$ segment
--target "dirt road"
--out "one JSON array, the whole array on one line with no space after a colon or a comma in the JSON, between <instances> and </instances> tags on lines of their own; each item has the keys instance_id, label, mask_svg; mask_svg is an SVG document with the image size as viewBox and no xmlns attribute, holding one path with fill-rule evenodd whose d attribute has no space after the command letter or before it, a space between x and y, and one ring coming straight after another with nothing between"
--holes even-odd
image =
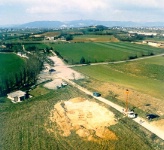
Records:
<instances>
[{"instance_id":1,"label":"dirt road","mask_svg":"<svg viewBox=\"0 0 164 150\"><path fill-rule=\"evenodd\" d=\"M73 79L72 74L75 74L75 76L82 77L84 77L77 72L73 70L67 66L58 58L54 52L53 53L55 56L51 58L57 66L55 68L58 73L57 73L51 76L57 76L55 77L60 78L64 80L68 83L72 85L85 93L89 95L94 97L96 99L114 108L120 112L122 113L123 109L124 108L120 106L111 102L108 100L102 97L97 97L93 96L92 92L82 87L70 80ZM138 117L134 119L131 119L136 122L145 128L153 133L159 137L164 140L164 131L156 126L152 124L151 124L147 121L140 117ZM160 56L162 55L157 55ZM55 78L54 79L55 81Z\"/></svg>"},{"instance_id":2,"label":"dirt road","mask_svg":"<svg viewBox=\"0 0 164 150\"><path fill-rule=\"evenodd\" d=\"M119 61L113 62L109 62L95 63L91 63L88 65L101 65L112 64L116 64L128 62L136 61L146 59L155 57L164 56L164 53L160 54L151 56L147 56L139 58L128 60ZM78 65L71 65L67 66L69 67L72 68L70 67L81 66L85 66L89 64L80 64Z\"/></svg>"},{"instance_id":3,"label":"dirt road","mask_svg":"<svg viewBox=\"0 0 164 150\"><path fill-rule=\"evenodd\" d=\"M94 97L96 99L114 108L120 112L122 113L122 112L124 108L118 105L113 103L106 99L102 97L97 97L93 96L93 93L84 88L73 82L65 78L62 78L66 81L71 84L75 87L89 95ZM164 131L151 124L144 119L138 116L137 118L133 119L132 120L136 122L148 130L155 134L159 137L164 140Z\"/></svg>"}]
</instances>

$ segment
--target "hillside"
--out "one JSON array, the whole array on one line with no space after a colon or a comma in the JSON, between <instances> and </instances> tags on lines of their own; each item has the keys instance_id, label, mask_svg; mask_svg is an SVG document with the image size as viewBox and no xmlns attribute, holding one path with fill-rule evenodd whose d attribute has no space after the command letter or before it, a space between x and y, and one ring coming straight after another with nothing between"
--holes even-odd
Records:
<instances>
[{"instance_id":1,"label":"hillside","mask_svg":"<svg viewBox=\"0 0 164 150\"><path fill-rule=\"evenodd\" d=\"M92 20L75 20L71 21L64 21L66 22L58 21L37 21L26 23L21 25L17 25L16 27L25 28L52 28L69 27L83 27L87 26L102 25L109 27L117 26L126 27L152 27L156 26L157 27L162 27L164 23L162 22L139 22L123 21L108 21Z\"/></svg>"}]
</instances>

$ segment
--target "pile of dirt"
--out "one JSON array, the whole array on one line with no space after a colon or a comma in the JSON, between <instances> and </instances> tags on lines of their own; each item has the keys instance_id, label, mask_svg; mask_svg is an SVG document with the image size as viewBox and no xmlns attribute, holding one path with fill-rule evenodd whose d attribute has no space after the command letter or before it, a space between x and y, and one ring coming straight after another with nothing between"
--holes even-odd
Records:
<instances>
[{"instance_id":1,"label":"pile of dirt","mask_svg":"<svg viewBox=\"0 0 164 150\"><path fill-rule=\"evenodd\" d=\"M71 131L75 131L77 135L81 137L91 141L110 140L117 140L117 136L107 128L111 125L117 124L116 123L114 116L114 114L104 107L95 102L92 102L84 99L84 98L79 97L77 98L71 99L67 101L63 101L58 103L54 106L54 110L51 111L50 121L56 124L60 135L67 137L71 135Z\"/></svg>"}]
</instances>

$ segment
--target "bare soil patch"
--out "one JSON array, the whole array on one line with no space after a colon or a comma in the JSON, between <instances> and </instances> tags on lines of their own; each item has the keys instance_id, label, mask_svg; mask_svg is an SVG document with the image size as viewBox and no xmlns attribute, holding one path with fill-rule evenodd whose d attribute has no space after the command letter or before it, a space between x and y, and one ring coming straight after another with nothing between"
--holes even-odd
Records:
<instances>
[{"instance_id":1,"label":"bare soil patch","mask_svg":"<svg viewBox=\"0 0 164 150\"><path fill-rule=\"evenodd\" d=\"M83 79L84 77L84 76L76 71L74 71L74 70L70 68L65 64L64 63L61 59L56 56L50 57L50 59L55 63L55 67L51 67L56 70L56 75L59 77L63 77L69 79L74 79L78 80L79 79Z\"/></svg>"},{"instance_id":2,"label":"bare soil patch","mask_svg":"<svg viewBox=\"0 0 164 150\"><path fill-rule=\"evenodd\" d=\"M90 101L80 97L76 97L78 98L71 99L67 101L63 101L59 102L54 106L54 110L51 111L50 121L56 124L60 135L67 137L71 135L71 131L75 131L76 134L80 136L80 137L90 141L111 140L116 140L118 139L116 135L111 131L110 131L108 127L112 125L116 124L115 117L113 113L103 106L95 102ZM51 130L50 130L48 131L53 131Z\"/></svg>"}]
</instances>

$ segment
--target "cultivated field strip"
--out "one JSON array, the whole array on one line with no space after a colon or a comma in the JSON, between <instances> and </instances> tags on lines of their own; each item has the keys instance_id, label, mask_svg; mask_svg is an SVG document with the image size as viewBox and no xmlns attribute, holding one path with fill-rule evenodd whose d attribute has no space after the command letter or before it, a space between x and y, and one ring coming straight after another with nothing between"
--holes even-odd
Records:
<instances>
[{"instance_id":1,"label":"cultivated field strip","mask_svg":"<svg viewBox=\"0 0 164 150\"><path fill-rule=\"evenodd\" d=\"M131 44L127 45L122 45L120 42L119 44L115 43L103 43L106 44L110 47L114 47L119 50L120 49L121 49L128 52L130 51L134 53L137 52L147 52L150 50L141 48L133 47Z\"/></svg>"},{"instance_id":2,"label":"cultivated field strip","mask_svg":"<svg viewBox=\"0 0 164 150\"><path fill-rule=\"evenodd\" d=\"M124 47L128 47L131 46L129 47L137 49L146 50L157 51L161 53L162 52L164 52L164 49L155 47L152 47L148 45L137 44L133 43L123 42L118 42L117 45L126 46Z\"/></svg>"},{"instance_id":3,"label":"cultivated field strip","mask_svg":"<svg viewBox=\"0 0 164 150\"><path fill-rule=\"evenodd\" d=\"M110 49L110 47L115 48L119 50L123 50L127 52L129 52L129 50L134 53L137 52L142 52L146 54L149 52L153 52L155 53L159 52L158 53L162 51L162 49L158 48L153 48L149 46L141 45L137 44L139 45L133 43L129 43L117 42L118 43L114 42L109 42L111 43L102 43L109 46Z\"/></svg>"},{"instance_id":4,"label":"cultivated field strip","mask_svg":"<svg viewBox=\"0 0 164 150\"><path fill-rule=\"evenodd\" d=\"M119 51L126 52L130 54L135 54L135 52L133 51L128 51L131 50L131 49L128 50L124 48L123 50L121 46L114 45L113 43L96 43L94 44L100 45L104 47L106 47L112 50L115 50L119 52ZM120 47L121 47L121 48L120 49Z\"/></svg>"},{"instance_id":5,"label":"cultivated field strip","mask_svg":"<svg viewBox=\"0 0 164 150\"><path fill-rule=\"evenodd\" d=\"M68 64L79 64L82 57L84 57L86 61L86 63L88 62L92 63L112 61L116 61L127 60L136 58L144 56L152 55L162 53L164 50L164 49L143 45L125 42L126 43L120 42L100 42L92 43L94 42L89 42L87 43L76 43L58 44L52 45L56 51L58 51L63 58L63 59L67 60Z\"/></svg>"}]
</instances>

